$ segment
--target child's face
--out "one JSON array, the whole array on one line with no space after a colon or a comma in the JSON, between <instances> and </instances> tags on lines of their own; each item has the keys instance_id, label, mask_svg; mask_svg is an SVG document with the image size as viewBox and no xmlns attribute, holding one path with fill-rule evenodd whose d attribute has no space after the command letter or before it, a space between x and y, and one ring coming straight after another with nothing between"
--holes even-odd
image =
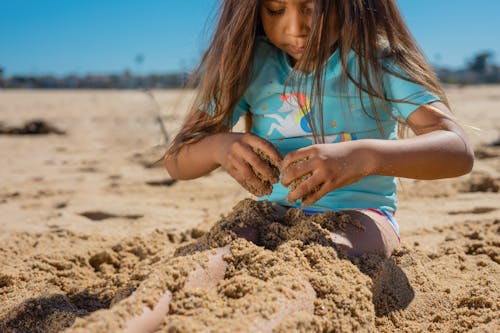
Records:
<instances>
[{"instance_id":1,"label":"child's face","mask_svg":"<svg viewBox=\"0 0 500 333\"><path fill-rule=\"evenodd\" d=\"M271 43L286 53L295 60L299 60L303 54L308 38L311 29L312 17L314 6L313 0L263 0L261 6L260 13L264 31Z\"/></svg>"}]
</instances>

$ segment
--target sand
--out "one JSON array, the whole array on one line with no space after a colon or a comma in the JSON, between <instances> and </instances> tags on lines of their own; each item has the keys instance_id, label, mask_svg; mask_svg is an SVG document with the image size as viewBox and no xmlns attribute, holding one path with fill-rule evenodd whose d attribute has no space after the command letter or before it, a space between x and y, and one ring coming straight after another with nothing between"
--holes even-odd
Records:
<instances>
[{"instance_id":1,"label":"sand","mask_svg":"<svg viewBox=\"0 0 500 333\"><path fill-rule=\"evenodd\" d=\"M3 127L19 127L31 120L40 118L66 134L0 136L1 167L0 200L0 332L113 332L122 330L127 319L154 305L167 289L173 291L170 310L158 332L200 332L209 329L219 332L261 331L260 317L273 318L283 304L291 304L304 295L315 296L309 305L274 326L275 332L395 332L492 332L500 330L500 261L500 214L499 210L500 146L489 145L500 137L500 86L484 87L448 87L447 91L457 116L466 124L481 128L481 132L467 130L476 150L477 160L472 174L452 180L430 181L401 180L398 218L402 231L402 247L387 259L371 255L357 259L349 258L335 248L326 236L328 231L352 222L337 214L307 218L297 211L282 212L275 207L254 202L246 192L219 169L208 176L190 182L170 181L165 171L153 163L162 155L161 132L154 120L151 100L143 93L131 91L1 91L0 108ZM223 258L229 263L224 278L213 290L182 288L190 271L207 263L207 249L228 245L231 252ZM189 94L178 101L179 91L159 91L154 93L160 103L168 131L173 134L178 128ZM230 227L246 223L256 225L260 230L256 244L235 237Z\"/></svg>"}]
</instances>

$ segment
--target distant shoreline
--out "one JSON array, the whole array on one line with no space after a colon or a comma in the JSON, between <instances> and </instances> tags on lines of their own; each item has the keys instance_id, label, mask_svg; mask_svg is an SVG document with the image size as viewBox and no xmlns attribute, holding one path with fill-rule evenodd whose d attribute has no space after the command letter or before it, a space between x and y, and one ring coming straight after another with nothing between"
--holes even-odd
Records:
<instances>
[{"instance_id":1,"label":"distant shoreline","mask_svg":"<svg viewBox=\"0 0 500 333\"><path fill-rule=\"evenodd\" d=\"M40 76L23 76L17 75L9 77L2 77L0 74L0 88L9 89L117 89L122 90L131 89L135 90L140 89L178 89L186 87L189 77L189 73L184 72L163 74L135 75L126 71L120 74L103 74L76 76L78 75L70 75L61 77L48 75ZM482 68L476 68L472 67L463 69L455 70L444 68L435 69L437 75L442 84L463 85L500 84L500 66L494 65Z\"/></svg>"}]
</instances>

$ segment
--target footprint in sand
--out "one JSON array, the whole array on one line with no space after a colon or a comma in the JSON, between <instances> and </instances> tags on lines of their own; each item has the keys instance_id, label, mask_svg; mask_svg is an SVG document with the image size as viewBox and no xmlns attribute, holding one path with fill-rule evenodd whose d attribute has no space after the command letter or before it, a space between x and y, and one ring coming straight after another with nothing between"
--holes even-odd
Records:
<instances>
[{"instance_id":1,"label":"footprint in sand","mask_svg":"<svg viewBox=\"0 0 500 333\"><path fill-rule=\"evenodd\" d=\"M91 173L95 173L99 171L100 170L95 167L91 166L88 166L84 167L78 168L78 171L81 172Z\"/></svg>"},{"instance_id":2,"label":"footprint in sand","mask_svg":"<svg viewBox=\"0 0 500 333\"><path fill-rule=\"evenodd\" d=\"M175 184L178 181L175 179L166 179L164 180L159 180L151 181L147 181L146 184L150 186L165 186L169 187Z\"/></svg>"},{"instance_id":3,"label":"footprint in sand","mask_svg":"<svg viewBox=\"0 0 500 333\"><path fill-rule=\"evenodd\" d=\"M498 139L488 144L483 144L477 147L475 147L474 152L476 159L485 159L496 158L500 157L500 150L497 148L500 148L500 138L498 138Z\"/></svg>"},{"instance_id":4,"label":"footprint in sand","mask_svg":"<svg viewBox=\"0 0 500 333\"><path fill-rule=\"evenodd\" d=\"M21 193L16 191L17 192L10 192L2 194L0 194L0 203L5 203L9 201L11 199L15 199L20 197L21 195Z\"/></svg>"},{"instance_id":5,"label":"footprint in sand","mask_svg":"<svg viewBox=\"0 0 500 333\"><path fill-rule=\"evenodd\" d=\"M56 209L62 209L67 207L68 206L68 202L59 202L55 204L54 204L53 208Z\"/></svg>"},{"instance_id":6,"label":"footprint in sand","mask_svg":"<svg viewBox=\"0 0 500 333\"><path fill-rule=\"evenodd\" d=\"M493 149L489 147L485 146L480 146L474 150L474 154L475 158L480 160L485 159L497 158L499 157L499 153L496 150L498 149Z\"/></svg>"},{"instance_id":7,"label":"footprint in sand","mask_svg":"<svg viewBox=\"0 0 500 333\"><path fill-rule=\"evenodd\" d=\"M100 211L89 211L85 212L79 213L79 215L83 216L93 221L99 221L112 218L125 218L131 220L136 220L143 217L144 216L140 214L136 214L118 215L114 214Z\"/></svg>"},{"instance_id":8,"label":"footprint in sand","mask_svg":"<svg viewBox=\"0 0 500 333\"><path fill-rule=\"evenodd\" d=\"M498 208L490 207L476 207L470 210L456 211L451 211L447 213L450 215L471 214L483 214L498 210L496 209Z\"/></svg>"},{"instance_id":9,"label":"footprint in sand","mask_svg":"<svg viewBox=\"0 0 500 333\"><path fill-rule=\"evenodd\" d=\"M465 193L484 192L489 192L498 193L500 189L500 179L496 179L487 174L481 173L472 173L468 180L464 181L461 185L460 191Z\"/></svg>"},{"instance_id":10,"label":"footprint in sand","mask_svg":"<svg viewBox=\"0 0 500 333\"><path fill-rule=\"evenodd\" d=\"M489 144L489 146L494 147L500 147L500 136L499 138Z\"/></svg>"}]
</instances>

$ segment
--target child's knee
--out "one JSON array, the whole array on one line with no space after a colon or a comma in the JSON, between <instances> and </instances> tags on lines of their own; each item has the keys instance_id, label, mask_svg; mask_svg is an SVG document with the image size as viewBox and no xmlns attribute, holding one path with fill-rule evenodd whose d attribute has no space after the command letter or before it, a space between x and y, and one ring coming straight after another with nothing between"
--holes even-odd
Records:
<instances>
[{"instance_id":1,"label":"child's knee","mask_svg":"<svg viewBox=\"0 0 500 333\"><path fill-rule=\"evenodd\" d=\"M332 240L343 250L349 255L359 256L360 255L373 253L389 257L392 253L399 245L399 239L390 226L384 224L390 223L384 219L385 217L373 215L369 215L364 212L358 211L349 211L349 214L360 226L348 225L342 233L336 234L332 234Z\"/></svg>"}]
</instances>

